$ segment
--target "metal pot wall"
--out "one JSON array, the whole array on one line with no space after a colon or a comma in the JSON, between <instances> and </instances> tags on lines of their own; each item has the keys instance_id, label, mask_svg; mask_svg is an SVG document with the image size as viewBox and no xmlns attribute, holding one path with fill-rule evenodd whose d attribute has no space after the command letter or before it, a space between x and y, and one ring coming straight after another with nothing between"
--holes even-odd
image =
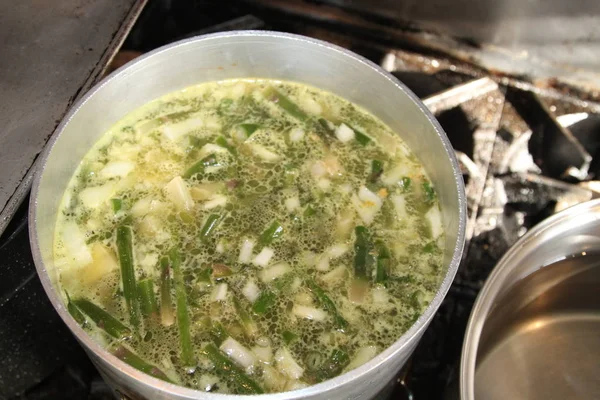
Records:
<instances>
[{"instance_id":1,"label":"metal pot wall","mask_svg":"<svg viewBox=\"0 0 600 400\"><path fill-rule=\"evenodd\" d=\"M549 218L532 229L512 247L498 263L478 296L469 321L462 352L460 384L462 400L487 400L520 398L533 399L600 399L600 334L600 200L594 200L567 209Z\"/></svg>"},{"instance_id":2,"label":"metal pot wall","mask_svg":"<svg viewBox=\"0 0 600 400\"><path fill-rule=\"evenodd\" d=\"M64 191L79 162L100 136L127 113L164 94L206 81L254 77L296 81L328 90L368 109L400 134L424 164L436 188L441 204L446 237L444 260L446 274L435 297L424 313L399 340L365 365L331 380L297 391L260 396L265 399L369 399L391 381L408 358L447 292L458 267L463 248L466 210L463 182L450 144L443 130L414 94L393 77L369 61L346 50L324 42L294 35L272 32L246 31L216 34L189 39L160 48L119 69L101 82L73 107L59 127L57 133L46 150L34 184L30 209L30 229L31 245L39 276L52 303L64 321L79 340L110 385L133 398L171 399L220 399L226 396L200 392L163 382L146 375L125 364L104 350L85 333L65 310L63 299L57 290L52 251L56 214Z\"/></svg>"}]
</instances>

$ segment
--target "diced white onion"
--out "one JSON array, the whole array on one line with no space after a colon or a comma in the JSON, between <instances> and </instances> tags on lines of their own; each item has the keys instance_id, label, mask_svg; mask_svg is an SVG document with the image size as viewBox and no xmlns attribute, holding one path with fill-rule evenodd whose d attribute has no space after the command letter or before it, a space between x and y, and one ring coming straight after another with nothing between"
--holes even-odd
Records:
<instances>
[{"instance_id":1,"label":"diced white onion","mask_svg":"<svg viewBox=\"0 0 600 400\"><path fill-rule=\"evenodd\" d=\"M256 361L256 356L249 350L241 344L234 339L229 337L221 344L220 349L226 354L235 362L244 368L248 368L252 366Z\"/></svg>"},{"instance_id":2,"label":"diced white onion","mask_svg":"<svg viewBox=\"0 0 600 400\"><path fill-rule=\"evenodd\" d=\"M264 336L262 336L256 339L256 343L257 345L262 347L266 347L271 345L271 341L268 337Z\"/></svg>"},{"instance_id":3,"label":"diced white onion","mask_svg":"<svg viewBox=\"0 0 600 400\"><path fill-rule=\"evenodd\" d=\"M292 310L292 314L298 317L311 320L320 321L318 322L324 321L327 317L327 313L323 310L303 305L298 304L294 304Z\"/></svg>"},{"instance_id":4,"label":"diced white onion","mask_svg":"<svg viewBox=\"0 0 600 400\"><path fill-rule=\"evenodd\" d=\"M376 346L366 346L358 349L353 358L348 365L343 371L349 371L358 367L362 365L370 360L376 356L378 352Z\"/></svg>"},{"instance_id":5,"label":"diced white onion","mask_svg":"<svg viewBox=\"0 0 600 400\"><path fill-rule=\"evenodd\" d=\"M316 270L324 272L329 270L330 266L329 262L329 258L327 254L322 254L324 255L319 256L315 265Z\"/></svg>"},{"instance_id":6,"label":"diced white onion","mask_svg":"<svg viewBox=\"0 0 600 400\"><path fill-rule=\"evenodd\" d=\"M183 210L189 211L194 206L194 202L190 194L186 183L180 176L176 176L166 185L165 189L167 193L168 198L175 204L178 209Z\"/></svg>"},{"instance_id":7,"label":"diced white onion","mask_svg":"<svg viewBox=\"0 0 600 400\"><path fill-rule=\"evenodd\" d=\"M430 225L432 236L433 239L437 239L443 232L442 225L441 214L439 209L437 206L433 206L426 214L426 217Z\"/></svg>"},{"instance_id":8,"label":"diced white onion","mask_svg":"<svg viewBox=\"0 0 600 400\"><path fill-rule=\"evenodd\" d=\"M299 390L309 386L308 384L302 381L296 380L289 380L286 382L285 389L287 391Z\"/></svg>"},{"instance_id":9,"label":"diced white onion","mask_svg":"<svg viewBox=\"0 0 600 400\"><path fill-rule=\"evenodd\" d=\"M317 187L322 190L324 191L328 191L329 190L331 186L331 182L329 179L325 178L322 178L317 181Z\"/></svg>"},{"instance_id":10,"label":"diced white onion","mask_svg":"<svg viewBox=\"0 0 600 400\"><path fill-rule=\"evenodd\" d=\"M88 187L82 190L79 194L79 198L85 207L90 208L95 208L104 203L110 198L112 197L115 191L116 187L115 183L109 183L99 186Z\"/></svg>"},{"instance_id":11,"label":"diced white onion","mask_svg":"<svg viewBox=\"0 0 600 400\"><path fill-rule=\"evenodd\" d=\"M246 92L247 89L247 85L243 82L239 82L231 87L231 97L234 99L238 99L243 96Z\"/></svg>"},{"instance_id":12,"label":"diced white onion","mask_svg":"<svg viewBox=\"0 0 600 400\"><path fill-rule=\"evenodd\" d=\"M285 203L285 206L288 211L288 212L292 212L300 207L300 202L298 197L296 196L292 196L294 197L287 198L284 203Z\"/></svg>"},{"instance_id":13,"label":"diced white onion","mask_svg":"<svg viewBox=\"0 0 600 400\"><path fill-rule=\"evenodd\" d=\"M259 254L258 253L252 261L253 264L257 266L266 267L269 263L274 254L274 250L268 247L264 247Z\"/></svg>"},{"instance_id":14,"label":"diced white onion","mask_svg":"<svg viewBox=\"0 0 600 400\"><path fill-rule=\"evenodd\" d=\"M349 142L355 138L355 132L349 127L343 123L336 128L335 133L336 137L343 143Z\"/></svg>"},{"instance_id":15,"label":"diced white onion","mask_svg":"<svg viewBox=\"0 0 600 400\"><path fill-rule=\"evenodd\" d=\"M215 302L216 301L222 301L226 299L228 289L228 285L225 283L220 283L214 286L212 293L211 291L211 301Z\"/></svg>"},{"instance_id":16,"label":"diced white onion","mask_svg":"<svg viewBox=\"0 0 600 400\"><path fill-rule=\"evenodd\" d=\"M259 277L262 281L266 283L278 278L291 271L291 267L287 263L281 262L283 263L278 263L271 266L259 272Z\"/></svg>"},{"instance_id":17,"label":"diced white onion","mask_svg":"<svg viewBox=\"0 0 600 400\"><path fill-rule=\"evenodd\" d=\"M251 350L256 356L259 362L266 363L271 363L273 357L272 350L270 346L264 347L258 346L254 346Z\"/></svg>"},{"instance_id":18,"label":"diced white onion","mask_svg":"<svg viewBox=\"0 0 600 400\"><path fill-rule=\"evenodd\" d=\"M219 153L223 154L228 152L229 151L225 148L215 144L210 143L206 143L208 144L203 145L198 154L198 159L202 159L212 154L219 154Z\"/></svg>"},{"instance_id":19,"label":"diced white onion","mask_svg":"<svg viewBox=\"0 0 600 400\"><path fill-rule=\"evenodd\" d=\"M342 243L337 243L329 247L326 251L330 258L334 259L340 257L349 251L350 248L348 244Z\"/></svg>"},{"instance_id":20,"label":"diced white onion","mask_svg":"<svg viewBox=\"0 0 600 400\"><path fill-rule=\"evenodd\" d=\"M263 146L256 143L248 143L247 145L255 155L267 162L274 162L278 161L281 157L277 154L269 150Z\"/></svg>"},{"instance_id":21,"label":"diced white onion","mask_svg":"<svg viewBox=\"0 0 600 400\"><path fill-rule=\"evenodd\" d=\"M300 277L295 277L292 282L291 286L290 287L291 292L295 292L296 291L300 288L302 284L302 279L301 281Z\"/></svg>"},{"instance_id":22,"label":"diced white onion","mask_svg":"<svg viewBox=\"0 0 600 400\"><path fill-rule=\"evenodd\" d=\"M344 184L339 185L338 190L339 188L339 191L345 194L348 194L352 192L352 185L348 183L344 183Z\"/></svg>"},{"instance_id":23,"label":"diced white onion","mask_svg":"<svg viewBox=\"0 0 600 400\"><path fill-rule=\"evenodd\" d=\"M178 123L170 124L163 125L160 129L165 136L171 140L174 141L178 139L188 133L196 129L201 128L204 124L202 120L198 118L190 118Z\"/></svg>"},{"instance_id":24,"label":"diced white onion","mask_svg":"<svg viewBox=\"0 0 600 400\"><path fill-rule=\"evenodd\" d=\"M290 137L290 141L295 142L299 142L303 139L305 135L305 131L303 129L299 128L295 128L291 130L289 135Z\"/></svg>"},{"instance_id":25,"label":"diced white onion","mask_svg":"<svg viewBox=\"0 0 600 400\"><path fill-rule=\"evenodd\" d=\"M262 366L263 372L262 379L266 387L272 390L276 390L278 391L283 389L287 381L286 377L282 375L279 371L267 365Z\"/></svg>"},{"instance_id":26,"label":"diced white onion","mask_svg":"<svg viewBox=\"0 0 600 400\"><path fill-rule=\"evenodd\" d=\"M316 161L311 167L311 173L315 178L319 178L325 175L327 172L325 164L321 161Z\"/></svg>"},{"instance_id":27,"label":"diced white onion","mask_svg":"<svg viewBox=\"0 0 600 400\"><path fill-rule=\"evenodd\" d=\"M373 221L377 213L381 209L382 203L381 198L364 186L359 189L358 196L352 195L351 202L359 215L363 221L366 225L370 225Z\"/></svg>"},{"instance_id":28,"label":"diced white onion","mask_svg":"<svg viewBox=\"0 0 600 400\"><path fill-rule=\"evenodd\" d=\"M319 115L322 113L322 108L320 104L311 97L309 95L305 95L301 97L300 103L302 108L310 114Z\"/></svg>"},{"instance_id":29,"label":"diced white onion","mask_svg":"<svg viewBox=\"0 0 600 400\"><path fill-rule=\"evenodd\" d=\"M67 250L67 254L71 257L78 266L81 267L91 263L93 259L90 251L86 244L84 235L75 222L70 221L64 224L62 234L63 242Z\"/></svg>"},{"instance_id":30,"label":"diced white onion","mask_svg":"<svg viewBox=\"0 0 600 400\"><path fill-rule=\"evenodd\" d=\"M294 303L298 303L297 304L309 306L313 304L313 298L308 292L304 291L303 291L296 294L293 299Z\"/></svg>"},{"instance_id":31,"label":"diced white onion","mask_svg":"<svg viewBox=\"0 0 600 400\"><path fill-rule=\"evenodd\" d=\"M410 171L409 167L404 163L402 163L385 172L381 177L381 180L385 185L390 186L395 185L399 180L405 176L409 175Z\"/></svg>"},{"instance_id":32,"label":"diced white onion","mask_svg":"<svg viewBox=\"0 0 600 400\"><path fill-rule=\"evenodd\" d=\"M224 245L223 241L219 241L217 244L215 249L217 253L221 254L224 253L225 249L225 245Z\"/></svg>"},{"instance_id":33,"label":"diced white onion","mask_svg":"<svg viewBox=\"0 0 600 400\"><path fill-rule=\"evenodd\" d=\"M277 362L277 369L283 374L292 379L298 379L302 377L304 370L295 360L287 348L281 347L275 354L275 359Z\"/></svg>"},{"instance_id":34,"label":"diced white onion","mask_svg":"<svg viewBox=\"0 0 600 400\"><path fill-rule=\"evenodd\" d=\"M245 239L241 247L239 256L238 261L243 264L245 264L250 263L252 256L253 249L255 245L255 241L251 239Z\"/></svg>"},{"instance_id":35,"label":"diced white onion","mask_svg":"<svg viewBox=\"0 0 600 400\"><path fill-rule=\"evenodd\" d=\"M103 178L124 177L128 175L135 167L135 163L127 161L114 161L106 164L103 169L99 171L99 176Z\"/></svg>"},{"instance_id":36,"label":"diced white onion","mask_svg":"<svg viewBox=\"0 0 600 400\"><path fill-rule=\"evenodd\" d=\"M259 297L260 291L259 287L257 285L253 280L249 280L242 289L242 293L246 298L249 302L253 303Z\"/></svg>"},{"instance_id":37,"label":"diced white onion","mask_svg":"<svg viewBox=\"0 0 600 400\"><path fill-rule=\"evenodd\" d=\"M382 286L376 286L371 291L373 302L377 304L387 304L389 301L389 297L386 288Z\"/></svg>"},{"instance_id":38,"label":"diced white onion","mask_svg":"<svg viewBox=\"0 0 600 400\"><path fill-rule=\"evenodd\" d=\"M206 209L210 209L225 205L226 204L228 200L226 196L217 194L218 195L215 195L208 201L203 204L203 208Z\"/></svg>"},{"instance_id":39,"label":"diced white onion","mask_svg":"<svg viewBox=\"0 0 600 400\"><path fill-rule=\"evenodd\" d=\"M346 278L347 276L347 270L346 266L340 265L329 272L325 274L321 277L321 280L327 284L330 285L338 281L340 281Z\"/></svg>"},{"instance_id":40,"label":"diced white onion","mask_svg":"<svg viewBox=\"0 0 600 400\"><path fill-rule=\"evenodd\" d=\"M390 198L394 206L394 208L396 212L397 217L401 220L405 219L407 215L406 208L406 201L404 196L402 195L392 195Z\"/></svg>"}]
</instances>

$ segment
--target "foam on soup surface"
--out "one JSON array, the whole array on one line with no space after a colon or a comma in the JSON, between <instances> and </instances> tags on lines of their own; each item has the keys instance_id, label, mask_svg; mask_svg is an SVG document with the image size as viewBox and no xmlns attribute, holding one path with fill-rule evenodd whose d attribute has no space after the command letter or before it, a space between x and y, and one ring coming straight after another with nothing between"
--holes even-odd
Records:
<instances>
[{"instance_id":1,"label":"foam on soup surface","mask_svg":"<svg viewBox=\"0 0 600 400\"><path fill-rule=\"evenodd\" d=\"M69 311L90 334L116 356L150 375L199 390L226 393L253 393L289 391L320 382L362 365L398 339L414 322L432 298L442 278L443 233L438 199L422 165L397 135L370 113L331 93L296 83L264 80L237 80L205 83L161 97L130 114L108 131L85 157L70 183L57 218L55 259Z\"/></svg>"}]
</instances>

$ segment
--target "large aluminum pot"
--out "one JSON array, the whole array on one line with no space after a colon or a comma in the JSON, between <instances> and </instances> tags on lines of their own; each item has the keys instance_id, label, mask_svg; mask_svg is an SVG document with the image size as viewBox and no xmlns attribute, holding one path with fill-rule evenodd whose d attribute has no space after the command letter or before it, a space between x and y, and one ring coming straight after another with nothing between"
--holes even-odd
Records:
<instances>
[{"instance_id":1,"label":"large aluminum pot","mask_svg":"<svg viewBox=\"0 0 600 400\"><path fill-rule=\"evenodd\" d=\"M500 260L481 291L472 310L463 345L460 380L461 400L538 399L596 399L600 398L600 277L600 200L593 200L567 209L540 223L519 240Z\"/></svg>"},{"instance_id":2,"label":"large aluminum pot","mask_svg":"<svg viewBox=\"0 0 600 400\"><path fill-rule=\"evenodd\" d=\"M368 363L350 372L320 384L297 391L261 396L265 399L369 399L391 381L410 355L443 299L456 273L463 249L466 211L463 181L449 141L440 126L415 95L396 79L371 62L351 52L328 43L291 34L260 31L239 31L196 37L163 47L145 55L116 71L97 85L76 104L65 117L44 153L32 192L30 210L30 233L32 250L39 276L52 303L64 321L84 347L108 383L130 397L156 399L220 399L226 396L200 392L163 382L146 375L125 364L103 349L87 335L69 315L57 290L52 253L56 214L64 191L79 162L97 140L117 121L133 110L160 96L201 82L235 78L259 77L303 82L335 93L369 110L400 134L424 164L436 188L441 204L446 235L444 262L446 273L439 290L426 311L400 339Z\"/></svg>"}]
</instances>

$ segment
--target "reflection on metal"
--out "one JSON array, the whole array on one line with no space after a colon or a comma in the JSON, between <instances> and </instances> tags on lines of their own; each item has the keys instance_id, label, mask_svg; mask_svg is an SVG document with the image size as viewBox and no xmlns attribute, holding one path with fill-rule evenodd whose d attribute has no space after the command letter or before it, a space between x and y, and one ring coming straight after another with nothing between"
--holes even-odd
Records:
<instances>
[{"instance_id":1,"label":"reflection on metal","mask_svg":"<svg viewBox=\"0 0 600 400\"><path fill-rule=\"evenodd\" d=\"M431 112L435 114L459 106L467 101L472 100L498 89L498 84L489 78L485 77L479 79L455 86L447 90L423 99L423 103L429 108Z\"/></svg>"},{"instance_id":2,"label":"reflection on metal","mask_svg":"<svg viewBox=\"0 0 600 400\"><path fill-rule=\"evenodd\" d=\"M4 4L0 19L0 35L3 45L0 61L0 97L6 100L0 108L0 210L0 234L4 230L14 213L29 191L35 159L68 108L76 98L84 93L100 78L145 4L147 0L99 1L66 0L58 2L45 2L26 0Z\"/></svg>"}]
</instances>

